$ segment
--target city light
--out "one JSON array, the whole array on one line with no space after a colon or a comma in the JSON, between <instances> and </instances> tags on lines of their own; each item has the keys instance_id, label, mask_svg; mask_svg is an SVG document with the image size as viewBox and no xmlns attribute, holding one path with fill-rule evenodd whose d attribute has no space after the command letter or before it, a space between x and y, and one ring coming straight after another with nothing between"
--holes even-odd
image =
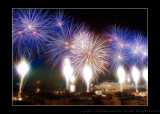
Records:
<instances>
[{"instance_id":1,"label":"city light","mask_svg":"<svg viewBox=\"0 0 160 114\"><path fill-rule=\"evenodd\" d=\"M133 65L132 72L132 76L135 83L136 88L136 92L138 92L137 88L137 84L139 79L140 73L138 69L134 66Z\"/></svg>"},{"instance_id":2,"label":"city light","mask_svg":"<svg viewBox=\"0 0 160 114\"><path fill-rule=\"evenodd\" d=\"M21 101L22 101L22 97L19 97L18 100Z\"/></svg>"},{"instance_id":3,"label":"city light","mask_svg":"<svg viewBox=\"0 0 160 114\"><path fill-rule=\"evenodd\" d=\"M85 66L83 70L83 75L87 85L87 92L89 92L89 87L90 81L92 77L92 71L90 67L91 66L85 65Z\"/></svg>"},{"instance_id":4,"label":"city light","mask_svg":"<svg viewBox=\"0 0 160 114\"><path fill-rule=\"evenodd\" d=\"M125 80L125 72L122 66L119 66L117 71L117 75L119 79L119 81L121 85L121 91L123 91L122 84Z\"/></svg>"},{"instance_id":5,"label":"city light","mask_svg":"<svg viewBox=\"0 0 160 114\"><path fill-rule=\"evenodd\" d=\"M40 89L38 87L36 90L36 93L39 93L40 91Z\"/></svg>"}]
</instances>

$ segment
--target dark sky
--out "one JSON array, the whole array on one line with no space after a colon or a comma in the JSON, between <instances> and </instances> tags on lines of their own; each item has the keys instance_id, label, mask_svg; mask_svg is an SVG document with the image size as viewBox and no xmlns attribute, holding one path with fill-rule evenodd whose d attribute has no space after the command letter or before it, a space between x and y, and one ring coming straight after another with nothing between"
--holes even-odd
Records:
<instances>
[{"instance_id":1,"label":"dark sky","mask_svg":"<svg viewBox=\"0 0 160 114\"><path fill-rule=\"evenodd\" d=\"M146 35L147 29L147 10L145 9L71 9L69 10L70 9L66 10L70 14L74 16L82 21L85 21L95 32L100 33L109 25L117 24L118 26L119 24L121 25L129 28L135 30L135 29L145 33Z\"/></svg>"},{"instance_id":2,"label":"dark sky","mask_svg":"<svg viewBox=\"0 0 160 114\"><path fill-rule=\"evenodd\" d=\"M98 35L99 34L109 25L111 25L115 24L127 27L131 29L132 30L138 30L146 34L147 36L147 10L145 9L68 9L64 10L69 13L68 14L73 16L81 22L82 21L83 23L83 21L90 26L91 30L95 31ZM26 84L25 88L31 88L32 85L35 89L36 85L35 84L36 80L41 80L42 82L40 87L45 89L48 87L49 90L52 90L52 88L56 89L57 88L65 88L65 82L58 69L52 70L47 66L43 65L43 62L38 60L37 63L38 63L42 66L40 67L35 66L36 71L37 72L32 75L34 76L30 78ZM112 74L106 73L106 76L102 75L101 78L99 78L98 82L103 82L101 81L108 80L115 80L115 79ZM14 75L14 88L16 91L18 87L17 85L18 79L16 75ZM79 83L76 85L83 85L81 84L82 82L80 80ZM83 87L81 86L80 88L85 88L85 85L83 84L84 85ZM93 82L96 83L98 83L97 82Z\"/></svg>"}]
</instances>

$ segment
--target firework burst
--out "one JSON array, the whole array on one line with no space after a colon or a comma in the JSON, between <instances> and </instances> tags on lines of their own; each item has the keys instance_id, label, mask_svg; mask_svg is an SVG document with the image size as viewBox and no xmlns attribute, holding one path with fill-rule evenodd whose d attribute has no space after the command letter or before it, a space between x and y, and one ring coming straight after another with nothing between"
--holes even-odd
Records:
<instances>
[{"instance_id":1,"label":"firework burst","mask_svg":"<svg viewBox=\"0 0 160 114\"><path fill-rule=\"evenodd\" d=\"M36 55L38 55L38 56L44 52L45 50L45 41L46 43L48 36L49 38L48 32L49 34L49 18L47 18L47 11L45 12L41 12L44 10L34 9L13 9L13 19L12 32L13 50L13 54L16 54L17 57L26 56L24 57L32 58Z\"/></svg>"},{"instance_id":2,"label":"firework burst","mask_svg":"<svg viewBox=\"0 0 160 114\"><path fill-rule=\"evenodd\" d=\"M141 34L143 33L137 32L139 33L135 33L134 37L132 37L129 48L128 47L129 51L129 55L131 56L130 59L132 65L133 63L140 67L142 67L147 64L148 54L148 49L147 38L146 38Z\"/></svg>"},{"instance_id":3,"label":"firework burst","mask_svg":"<svg viewBox=\"0 0 160 114\"><path fill-rule=\"evenodd\" d=\"M114 25L115 26L108 27L107 29L107 33L106 30L103 34L103 36L107 38L109 43L110 51L111 49L110 64L110 68L113 72L114 71L118 68L119 65L123 65L129 67L128 61L130 57L129 57L128 53L129 49L128 48L130 45L130 39L132 38L133 32L129 31L129 29L127 28L122 27Z\"/></svg>"},{"instance_id":4,"label":"firework burst","mask_svg":"<svg viewBox=\"0 0 160 114\"><path fill-rule=\"evenodd\" d=\"M62 29L63 27L64 26L65 26L67 21L69 21L71 16L69 16L67 12L64 11L66 10L57 10L52 13L54 14L49 17L51 17L50 20L51 18L50 24L53 28L54 26L54 30L57 29Z\"/></svg>"},{"instance_id":5,"label":"firework burst","mask_svg":"<svg viewBox=\"0 0 160 114\"><path fill-rule=\"evenodd\" d=\"M93 79L97 79L98 78L98 74L103 73L104 73L105 70L107 70L108 62L108 51L109 51L107 47L107 42L106 40L99 37L100 36L95 36L94 34L87 31L83 31L77 34L76 34L73 42L74 48L70 51L72 52L71 57L72 67L73 65L74 70L74 74L80 78L83 78L83 72L82 74L83 67L84 69L86 65L90 66L91 69L93 73Z\"/></svg>"},{"instance_id":6,"label":"firework burst","mask_svg":"<svg viewBox=\"0 0 160 114\"><path fill-rule=\"evenodd\" d=\"M129 46L129 41L132 37L133 36L133 32L131 31L127 28L114 25L109 27L106 29L107 30L103 32L103 36L109 39L108 40L108 41L112 47L118 48L120 49L124 49Z\"/></svg>"},{"instance_id":7,"label":"firework burst","mask_svg":"<svg viewBox=\"0 0 160 114\"><path fill-rule=\"evenodd\" d=\"M52 67L56 67L54 66L56 65L67 56L70 54L72 48L74 48L74 44L73 46L72 42L74 38L74 35L78 32L83 30L86 29L85 24L83 23L79 23L78 21L72 20L71 21L67 21L64 26L60 29L57 29L53 30L52 35L52 37L50 37L50 41L48 43L49 50L46 53L47 56L49 57L48 62L51 63L52 63Z\"/></svg>"},{"instance_id":8,"label":"firework burst","mask_svg":"<svg viewBox=\"0 0 160 114\"><path fill-rule=\"evenodd\" d=\"M114 71L120 66L118 65L123 65L126 66L124 65L128 66L128 57L126 53L125 52L125 51L118 49L113 49L115 48L111 49L110 65L110 69L113 71Z\"/></svg>"}]
</instances>

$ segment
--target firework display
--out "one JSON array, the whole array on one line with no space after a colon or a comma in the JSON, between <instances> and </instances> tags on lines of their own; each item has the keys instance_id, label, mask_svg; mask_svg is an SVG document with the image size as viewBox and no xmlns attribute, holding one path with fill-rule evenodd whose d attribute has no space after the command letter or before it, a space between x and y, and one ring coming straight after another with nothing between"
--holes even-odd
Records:
<instances>
[{"instance_id":1,"label":"firework display","mask_svg":"<svg viewBox=\"0 0 160 114\"><path fill-rule=\"evenodd\" d=\"M128 28L114 25L107 28L107 32L104 32L103 35L105 37L108 39L110 51L110 55L111 55L109 59L110 65L109 67L111 71L115 74L114 72L118 69L118 67L122 65L126 68L130 70L127 71L130 72L132 75L134 82L135 80L136 86L136 92L137 90L137 83L140 75L138 69L134 70L136 69L131 67L136 64L137 68L141 69L145 66L147 65L148 59L148 44L147 39L141 32L133 31L129 30ZM123 72L122 74L120 74L118 75L123 76ZM135 73L136 70L137 74L133 74ZM127 81L130 82L130 79ZM119 76L118 77L119 79Z\"/></svg>"},{"instance_id":2,"label":"firework display","mask_svg":"<svg viewBox=\"0 0 160 114\"><path fill-rule=\"evenodd\" d=\"M75 17L71 16L63 10L56 10L52 12L48 12L51 10L33 9L13 9L12 28L12 40L13 56L18 59L24 57L31 61L37 58L41 58L42 54L46 62L52 65L52 69L61 66L60 70L64 76L66 85L66 90L69 91L70 90L73 94L76 90L75 81L80 80L84 81L87 87L87 92L91 91L90 90L90 83L98 80L103 75L107 72L113 73L118 79L121 86L121 90L122 92L126 79L130 84L134 80L136 90L138 93L138 88L137 88L139 80L142 74L144 80L148 83L148 40L146 36L141 32L137 30L133 30L126 27L114 25L108 26L102 33L98 34L92 31L90 27L86 23L78 21ZM19 95L21 92L24 76L25 77L29 70L29 64L23 58L17 66L17 71L20 76L21 80L20 79Z\"/></svg>"}]
</instances>

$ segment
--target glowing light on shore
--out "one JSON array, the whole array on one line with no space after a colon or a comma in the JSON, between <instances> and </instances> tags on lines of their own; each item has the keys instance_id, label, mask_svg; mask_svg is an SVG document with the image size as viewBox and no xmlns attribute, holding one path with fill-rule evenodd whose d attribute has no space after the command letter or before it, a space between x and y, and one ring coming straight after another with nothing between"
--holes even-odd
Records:
<instances>
[{"instance_id":1,"label":"glowing light on shore","mask_svg":"<svg viewBox=\"0 0 160 114\"><path fill-rule=\"evenodd\" d=\"M36 90L36 93L39 93L40 91L40 89L38 87Z\"/></svg>"},{"instance_id":2,"label":"glowing light on shore","mask_svg":"<svg viewBox=\"0 0 160 114\"><path fill-rule=\"evenodd\" d=\"M92 77L92 71L89 65L85 65L83 71L83 76L86 82L87 86L87 92L89 92L89 87L90 81Z\"/></svg>"},{"instance_id":3,"label":"glowing light on shore","mask_svg":"<svg viewBox=\"0 0 160 114\"><path fill-rule=\"evenodd\" d=\"M25 59L22 59L18 65L17 66L17 71L20 77L20 83L19 90L18 97L21 98L21 91L23 83L24 78L29 71L30 67L29 69L29 65Z\"/></svg>"},{"instance_id":4,"label":"glowing light on shore","mask_svg":"<svg viewBox=\"0 0 160 114\"><path fill-rule=\"evenodd\" d=\"M123 91L122 84L124 83L125 79L125 72L122 66L119 66L117 71L117 75L119 79L119 83L121 84L121 91Z\"/></svg>"},{"instance_id":5,"label":"glowing light on shore","mask_svg":"<svg viewBox=\"0 0 160 114\"><path fill-rule=\"evenodd\" d=\"M70 60L67 58L65 58L63 66L63 73L66 79L66 89L69 90L69 81L73 73L73 70L70 64Z\"/></svg>"},{"instance_id":6,"label":"glowing light on shore","mask_svg":"<svg viewBox=\"0 0 160 114\"><path fill-rule=\"evenodd\" d=\"M22 97L19 97L18 100L21 101L22 101Z\"/></svg>"},{"instance_id":7,"label":"glowing light on shore","mask_svg":"<svg viewBox=\"0 0 160 114\"><path fill-rule=\"evenodd\" d=\"M140 73L138 69L134 66L133 66L132 70L131 74L132 72L132 76L135 83L136 88L136 92L138 92L137 85L140 75Z\"/></svg>"}]
</instances>

